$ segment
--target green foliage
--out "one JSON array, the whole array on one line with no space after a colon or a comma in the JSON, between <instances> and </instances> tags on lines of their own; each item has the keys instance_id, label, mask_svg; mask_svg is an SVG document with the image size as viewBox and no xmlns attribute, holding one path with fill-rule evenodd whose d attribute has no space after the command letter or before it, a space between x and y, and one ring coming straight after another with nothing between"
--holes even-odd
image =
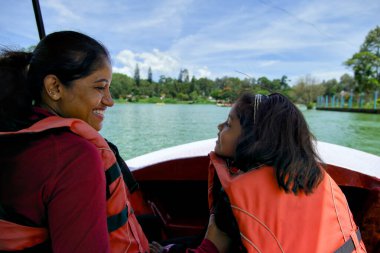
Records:
<instances>
[{"instance_id":1,"label":"green foliage","mask_svg":"<svg viewBox=\"0 0 380 253\"><path fill-rule=\"evenodd\" d=\"M316 99L319 96L324 94L326 90L326 87L322 84L318 84L318 83L315 78L314 78L310 76L306 76L306 77L300 79L295 86L294 86L290 95L291 100L297 103L301 103L307 105L305 106L310 106Z\"/></svg>"},{"instance_id":2,"label":"green foliage","mask_svg":"<svg viewBox=\"0 0 380 253\"><path fill-rule=\"evenodd\" d=\"M124 101L143 103L214 103L218 101L225 103L233 103L242 92L250 92L264 94L268 95L272 92L279 92L287 96L294 102L301 103L312 106L318 95L337 95L343 90L349 91L349 87L354 87L355 83L354 78L345 73L339 81L332 79L318 83L313 77L309 76L300 79L295 86L291 87L287 83L288 81L285 75L280 78L271 80L266 77L261 77L257 79L251 78L241 79L234 77L229 77L217 78L213 80L206 78L197 79L193 76L188 82L181 82L177 79L161 75L158 82L141 79L138 86L135 79L119 73L114 73L111 88L111 93L114 98L119 98Z\"/></svg>"},{"instance_id":3,"label":"green foliage","mask_svg":"<svg viewBox=\"0 0 380 253\"><path fill-rule=\"evenodd\" d=\"M177 102L177 100L172 98L165 98L163 101L163 103L174 104L178 103Z\"/></svg>"},{"instance_id":4,"label":"green foliage","mask_svg":"<svg viewBox=\"0 0 380 253\"><path fill-rule=\"evenodd\" d=\"M181 69L179 74L178 81L179 82L189 83L190 79L189 78L189 71L185 68L186 69Z\"/></svg>"},{"instance_id":5,"label":"green foliage","mask_svg":"<svg viewBox=\"0 0 380 253\"><path fill-rule=\"evenodd\" d=\"M357 83L356 90L360 92L368 92L376 90L380 88L380 27L378 26L369 32L360 48L360 51L356 53L349 59L344 63L347 66L352 68L354 72Z\"/></svg>"},{"instance_id":6,"label":"green foliage","mask_svg":"<svg viewBox=\"0 0 380 253\"><path fill-rule=\"evenodd\" d=\"M306 106L308 110L310 110L314 108L314 103L310 102L306 105Z\"/></svg>"},{"instance_id":7,"label":"green foliage","mask_svg":"<svg viewBox=\"0 0 380 253\"><path fill-rule=\"evenodd\" d=\"M340 84L336 79L330 79L332 80L323 81L322 84L325 88L325 91L323 95L333 96L334 95L338 93L343 90L343 86L341 82Z\"/></svg>"},{"instance_id":8,"label":"green foliage","mask_svg":"<svg viewBox=\"0 0 380 253\"><path fill-rule=\"evenodd\" d=\"M344 90L348 91L353 90L357 91L357 87L356 82L354 78L348 74L344 74L340 77L340 81L339 84L340 84L342 89L341 90L337 90L338 92L342 90Z\"/></svg>"},{"instance_id":9,"label":"green foliage","mask_svg":"<svg viewBox=\"0 0 380 253\"><path fill-rule=\"evenodd\" d=\"M153 76L151 67L149 67L148 72L148 76L147 81L150 83L154 82L153 81Z\"/></svg>"},{"instance_id":10,"label":"green foliage","mask_svg":"<svg viewBox=\"0 0 380 253\"><path fill-rule=\"evenodd\" d=\"M140 72L138 64L137 63L135 68L134 75L134 80L136 84L136 86L140 86Z\"/></svg>"},{"instance_id":11,"label":"green foliage","mask_svg":"<svg viewBox=\"0 0 380 253\"><path fill-rule=\"evenodd\" d=\"M225 103L233 103L242 92L250 92L268 95L272 92L279 92L290 98L294 102L304 104L309 107L314 106L317 96L340 96L341 92L345 91L346 100L348 99L350 90L356 87L354 78L347 74L342 75L339 80L333 79L325 81L321 83L311 76L306 76L302 78L292 87L287 84L286 75L279 79L275 79L271 80L266 77L261 77L256 80L252 78L242 80L235 77L224 77L213 80L206 78L197 79L193 76L190 82L179 82L179 80L164 76L161 76L158 82L141 79L138 87L134 79L126 75L114 72L111 87L111 92L112 96L122 102L126 100L129 102L146 103L214 103L218 101ZM373 93L365 93L368 97L373 95Z\"/></svg>"},{"instance_id":12,"label":"green foliage","mask_svg":"<svg viewBox=\"0 0 380 253\"><path fill-rule=\"evenodd\" d=\"M118 73L114 73L112 76L112 84L110 87L111 94L113 98L126 98L132 91L134 87L134 80L126 75Z\"/></svg>"},{"instance_id":13,"label":"green foliage","mask_svg":"<svg viewBox=\"0 0 380 253\"><path fill-rule=\"evenodd\" d=\"M203 78L197 79L193 76L190 81L188 75L188 71L184 69L180 71L181 78L175 79L161 75L158 82L150 81L148 76L148 80L140 79L137 83L136 78L136 73L138 69L138 65L136 65L135 74L133 78L123 74L118 73L114 73L111 88L110 87L112 96L122 102L126 100L129 102L148 103L204 103L215 103L216 99L229 103L233 103L242 92L249 91L257 93L269 94L269 88L274 92L279 92L286 93L290 89L286 82L286 75L279 79L270 80L265 77L261 77L258 82L253 78L241 80L235 77L228 77L218 78L214 81L207 78Z\"/></svg>"}]
</instances>

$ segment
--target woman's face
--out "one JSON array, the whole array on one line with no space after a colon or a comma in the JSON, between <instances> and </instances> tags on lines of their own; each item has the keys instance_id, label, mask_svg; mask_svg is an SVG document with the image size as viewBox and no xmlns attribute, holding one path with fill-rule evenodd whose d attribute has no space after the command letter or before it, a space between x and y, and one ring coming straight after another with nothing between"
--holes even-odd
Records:
<instances>
[{"instance_id":1,"label":"woman's face","mask_svg":"<svg viewBox=\"0 0 380 253\"><path fill-rule=\"evenodd\" d=\"M234 105L231 109L226 121L218 125L218 131L219 129L218 138L214 149L215 153L221 156L232 158L235 154L238 139L241 133L241 129L240 122L237 116L235 111L236 105Z\"/></svg>"},{"instance_id":2,"label":"woman's face","mask_svg":"<svg viewBox=\"0 0 380 253\"><path fill-rule=\"evenodd\" d=\"M110 85L112 77L112 71L110 63L106 59L101 67L88 76L74 81L70 87L62 86L62 93L61 98L58 102L58 113L63 117L80 119L86 122L91 126L98 131L102 128L102 122L104 118L104 114L107 107L111 107L114 103L110 93Z\"/></svg>"}]
</instances>

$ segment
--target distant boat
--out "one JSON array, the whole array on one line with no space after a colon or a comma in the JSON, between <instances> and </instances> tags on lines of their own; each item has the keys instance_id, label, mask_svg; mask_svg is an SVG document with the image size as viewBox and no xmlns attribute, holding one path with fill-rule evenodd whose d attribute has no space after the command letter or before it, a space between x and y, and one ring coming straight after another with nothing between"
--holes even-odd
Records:
<instances>
[{"instance_id":1,"label":"distant boat","mask_svg":"<svg viewBox=\"0 0 380 253\"><path fill-rule=\"evenodd\" d=\"M217 102L216 105L222 107L231 107L232 105L232 103L228 102Z\"/></svg>"}]
</instances>

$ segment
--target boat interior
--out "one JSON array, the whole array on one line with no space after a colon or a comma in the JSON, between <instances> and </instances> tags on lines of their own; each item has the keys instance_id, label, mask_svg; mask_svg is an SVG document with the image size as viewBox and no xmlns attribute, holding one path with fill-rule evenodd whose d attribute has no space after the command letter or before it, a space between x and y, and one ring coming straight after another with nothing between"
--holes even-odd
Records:
<instances>
[{"instance_id":1,"label":"boat interior","mask_svg":"<svg viewBox=\"0 0 380 253\"><path fill-rule=\"evenodd\" d=\"M165 161L147 166L133 171L133 173L140 186L139 193L132 198L136 214L152 214L159 218L162 226L162 234L164 239L168 239L183 236L195 236L204 234L208 222L207 177L207 173L209 160L207 156L199 156ZM380 182L378 178L327 163L326 168L327 171L337 183L345 194L356 223L360 228L363 240L367 248L368 252L379 252L380 240Z\"/></svg>"}]
</instances>

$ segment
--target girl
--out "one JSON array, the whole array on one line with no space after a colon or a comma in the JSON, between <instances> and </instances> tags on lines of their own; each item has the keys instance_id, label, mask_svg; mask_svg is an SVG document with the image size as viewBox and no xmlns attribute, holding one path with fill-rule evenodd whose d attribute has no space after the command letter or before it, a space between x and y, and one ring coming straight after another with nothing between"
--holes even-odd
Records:
<instances>
[{"instance_id":1,"label":"girl","mask_svg":"<svg viewBox=\"0 0 380 253\"><path fill-rule=\"evenodd\" d=\"M215 216L215 222L218 228L228 234L231 240L229 252L290 252L294 253L313 252L325 253L330 252L365 252L365 248L353 219L344 195L334 181L324 170L314 148L314 139L301 112L284 96L280 94L263 95L243 94L232 107L227 120L218 126L219 132L214 152L210 153L209 184L209 199L210 207Z\"/></svg>"}]
</instances>

